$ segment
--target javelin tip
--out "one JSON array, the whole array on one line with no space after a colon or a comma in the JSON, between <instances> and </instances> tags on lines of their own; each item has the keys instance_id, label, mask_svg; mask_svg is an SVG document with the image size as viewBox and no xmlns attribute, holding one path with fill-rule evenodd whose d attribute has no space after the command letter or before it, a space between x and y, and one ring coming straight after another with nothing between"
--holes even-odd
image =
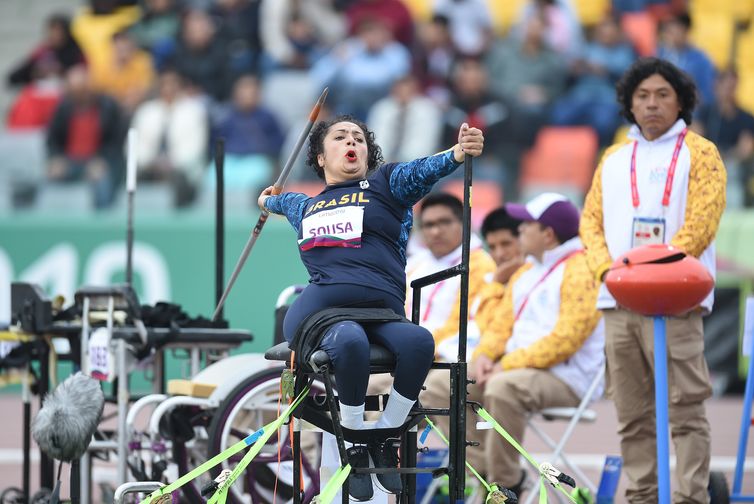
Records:
<instances>
[{"instance_id":1,"label":"javelin tip","mask_svg":"<svg viewBox=\"0 0 754 504\"><path fill-rule=\"evenodd\" d=\"M329 87L325 87L314 106L310 114L309 119L310 123L314 123L318 117L321 107L324 103L329 91Z\"/></svg>"}]
</instances>

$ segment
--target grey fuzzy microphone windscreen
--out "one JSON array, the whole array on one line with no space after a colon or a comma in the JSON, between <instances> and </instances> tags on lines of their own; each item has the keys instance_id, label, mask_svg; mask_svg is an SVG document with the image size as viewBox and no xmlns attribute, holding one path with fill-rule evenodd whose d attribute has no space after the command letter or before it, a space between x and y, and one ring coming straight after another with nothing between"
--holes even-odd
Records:
<instances>
[{"instance_id":1,"label":"grey fuzzy microphone windscreen","mask_svg":"<svg viewBox=\"0 0 754 504\"><path fill-rule=\"evenodd\" d=\"M104 405L104 395L98 382L79 372L69 377L44 399L42 408L34 419L32 426L32 436L44 452L51 457L63 461L71 461L80 458L85 452L99 423Z\"/></svg>"}]
</instances>

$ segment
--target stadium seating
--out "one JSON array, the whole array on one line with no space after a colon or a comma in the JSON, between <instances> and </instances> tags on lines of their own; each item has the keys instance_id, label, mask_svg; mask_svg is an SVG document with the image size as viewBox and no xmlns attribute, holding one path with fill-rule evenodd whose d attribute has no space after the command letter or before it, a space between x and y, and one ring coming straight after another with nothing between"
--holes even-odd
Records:
<instances>
[{"instance_id":1,"label":"stadium seating","mask_svg":"<svg viewBox=\"0 0 754 504\"><path fill-rule=\"evenodd\" d=\"M584 26L588 27L596 24L605 17L605 16L610 10L611 6L609 0L574 0L573 4L578 16L580 23Z\"/></svg>"},{"instance_id":2,"label":"stadium seating","mask_svg":"<svg viewBox=\"0 0 754 504\"><path fill-rule=\"evenodd\" d=\"M513 24L520 18L521 12L526 3L526 0L507 0L503 1L497 0L488 0L488 4L493 22L494 29L497 34L502 35L506 34Z\"/></svg>"},{"instance_id":3,"label":"stadium seating","mask_svg":"<svg viewBox=\"0 0 754 504\"><path fill-rule=\"evenodd\" d=\"M691 34L691 42L707 54L718 69L723 69L729 66L731 59L734 35L734 19L732 15L723 11L717 12L711 12L693 11L691 16L695 19L701 19L705 21L692 23Z\"/></svg>"},{"instance_id":4,"label":"stadium seating","mask_svg":"<svg viewBox=\"0 0 754 504\"><path fill-rule=\"evenodd\" d=\"M649 13L645 11L639 12L629 12L622 14L620 21L621 26L627 38L633 45L640 56L650 56L656 54L657 38L657 20Z\"/></svg>"},{"instance_id":5,"label":"stadium seating","mask_svg":"<svg viewBox=\"0 0 754 504\"><path fill-rule=\"evenodd\" d=\"M491 181L479 180L474 180L472 188L472 227L478 229L485 216L490 212L503 204L503 194L502 187L497 183ZM450 180L441 185L441 190L450 193L462 200L463 198L463 180Z\"/></svg>"},{"instance_id":6,"label":"stadium seating","mask_svg":"<svg viewBox=\"0 0 754 504\"><path fill-rule=\"evenodd\" d=\"M589 187L596 164L596 156L598 148L598 139L596 134L590 127L545 127L539 133L535 145L524 157L522 165L521 186L523 196L547 190L556 190L567 194L575 199L581 199Z\"/></svg>"}]
</instances>

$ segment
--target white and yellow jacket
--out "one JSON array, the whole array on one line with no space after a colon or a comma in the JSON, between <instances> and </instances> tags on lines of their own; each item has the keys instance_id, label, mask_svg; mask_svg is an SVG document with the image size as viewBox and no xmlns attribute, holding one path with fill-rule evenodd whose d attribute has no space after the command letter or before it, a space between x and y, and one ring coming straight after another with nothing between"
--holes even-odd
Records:
<instances>
[{"instance_id":1,"label":"white and yellow jacket","mask_svg":"<svg viewBox=\"0 0 754 504\"><path fill-rule=\"evenodd\" d=\"M590 268L599 280L615 259L631 249L631 233L634 216L666 219L665 241L698 258L714 277L716 272L714 239L725 205L726 171L717 149L710 141L691 131L686 134L677 162L669 205L665 210L662 204L668 170L678 136L687 125L680 119L663 135L652 142L644 138L635 124L631 129L627 141L607 149L595 174L591 188L586 198L581 218L580 235L584 243ZM635 211L632 204L630 169L634 142L638 142L636 161L637 188L640 196L640 207ZM603 284L600 291L597 307L601 309L614 308L617 304ZM701 303L705 311L710 311L713 303L713 293Z\"/></svg>"},{"instance_id":2,"label":"white and yellow jacket","mask_svg":"<svg viewBox=\"0 0 754 504\"><path fill-rule=\"evenodd\" d=\"M420 325L432 332L435 342L436 354L440 360L453 361L457 360L460 295L460 275L424 288L421 295ZM469 287L469 321L467 329L467 347L470 354L479 342L479 331L475 322L475 315L481 294L491 280L495 270L495 262L484 249L478 237L472 235L470 258ZM459 264L461 259L461 246L442 258L436 258L427 250L417 253L410 257L406 268L407 278L406 314L410 318L412 307L412 294L410 286L411 281Z\"/></svg>"},{"instance_id":3,"label":"white and yellow jacket","mask_svg":"<svg viewBox=\"0 0 754 504\"><path fill-rule=\"evenodd\" d=\"M574 238L545 253L541 263L532 257L513 275L505 289L499 309L482 334L476 353L483 354L496 361L506 370L528 368L548 369L571 388L578 396L583 397L589 385L604 364L604 325L595 304L599 285L590 273L584 253L574 253L582 249L579 238ZM560 264L541 282L546 273L563 258L573 254ZM601 396L602 390L600 386L595 397Z\"/></svg>"}]
</instances>

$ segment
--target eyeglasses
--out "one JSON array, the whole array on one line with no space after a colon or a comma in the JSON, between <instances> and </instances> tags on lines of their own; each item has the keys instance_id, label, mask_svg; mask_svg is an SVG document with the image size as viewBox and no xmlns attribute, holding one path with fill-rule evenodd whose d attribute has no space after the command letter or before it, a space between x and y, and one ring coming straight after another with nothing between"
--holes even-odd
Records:
<instances>
[{"instance_id":1,"label":"eyeglasses","mask_svg":"<svg viewBox=\"0 0 754 504\"><path fill-rule=\"evenodd\" d=\"M437 228L439 230L443 230L449 227L455 223L460 222L456 219L450 218L443 218L433 221L422 221L419 226L422 231L430 231L434 228Z\"/></svg>"}]
</instances>

